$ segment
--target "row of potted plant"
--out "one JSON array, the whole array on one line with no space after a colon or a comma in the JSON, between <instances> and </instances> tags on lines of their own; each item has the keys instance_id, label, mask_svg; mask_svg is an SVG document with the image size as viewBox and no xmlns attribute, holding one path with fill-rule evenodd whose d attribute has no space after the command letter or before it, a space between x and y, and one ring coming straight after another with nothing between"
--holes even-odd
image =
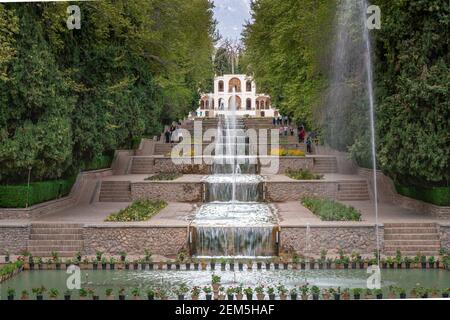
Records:
<instances>
[{"instance_id":1,"label":"row of potted plant","mask_svg":"<svg viewBox=\"0 0 450 320\"><path fill-rule=\"evenodd\" d=\"M310 286L306 284L288 289L284 285L272 286L243 287L243 285L225 287L214 281L211 286L205 286L202 288L195 286L190 289L186 284L181 284L170 291L163 288L150 288L143 291L139 288L133 288L128 292L123 288L118 289L115 296L114 290L110 288L106 289L104 295L107 300L115 300L113 299L125 300L128 296L133 300L139 300L145 298L149 300L166 300L172 297L179 300L185 300L189 295L192 300L198 300L203 292L205 300L244 300L253 300L255 296L257 300L278 300L318 300L381 299L385 298L394 299L417 298L448 298L450 290L450 288L440 290L436 288L425 288L419 285L413 288L408 294L406 289L398 287L389 287L387 296L383 296L383 290L379 289L347 288L343 289L339 288L320 288L317 286ZM47 289L42 286L31 289L31 291L36 300L43 300L45 292L49 300L55 300L61 297L58 289L54 288ZM99 295L93 288L83 289L83 288L78 291L78 300L84 300L88 299L97 300L101 299ZM16 298L16 292L13 288L8 288L7 293L7 300L13 300ZM62 294L63 300L71 300L74 295L73 291L67 290ZM27 290L23 290L20 295L20 300L29 300L30 294Z\"/></svg>"},{"instance_id":2,"label":"row of potted plant","mask_svg":"<svg viewBox=\"0 0 450 320\"><path fill-rule=\"evenodd\" d=\"M19 260L14 262L10 262L0 267L0 283L9 279L18 273L22 271L23 267L23 262Z\"/></svg>"},{"instance_id":3,"label":"row of potted plant","mask_svg":"<svg viewBox=\"0 0 450 320\"><path fill-rule=\"evenodd\" d=\"M19 260L25 261L25 269L60 269L63 265L68 266L72 264L79 265L84 268L93 269L114 270L118 264L118 268L125 269L146 269L150 270L154 269L197 270L214 270L219 269L224 270L228 269L232 271L237 270L241 271L245 269L250 270L254 268L259 269L283 269L362 269L379 262L382 268L403 268L407 269L414 268L449 268L450 259L448 253L443 251L440 257L426 256L419 253L413 258L406 256L402 256L399 250L395 257L387 257L378 259L376 254L371 258L362 258L359 253L354 252L350 255L346 255L342 250L337 257L331 258L324 249L318 259L306 257L294 253L290 259L284 259L262 260L258 261L250 260L232 260L222 259L218 260L212 259L206 260L188 259L187 254L183 252L178 255L176 261L160 261L154 264L151 252L145 251L144 257L131 261L127 261L127 252L121 252L119 257L111 256L107 259L103 252L98 251L95 257L90 259L82 256L80 252L76 254L74 258L61 260L57 252L52 252L52 257L48 259L44 259L40 257L34 257L30 254L25 253L23 257L19 257Z\"/></svg>"}]
</instances>

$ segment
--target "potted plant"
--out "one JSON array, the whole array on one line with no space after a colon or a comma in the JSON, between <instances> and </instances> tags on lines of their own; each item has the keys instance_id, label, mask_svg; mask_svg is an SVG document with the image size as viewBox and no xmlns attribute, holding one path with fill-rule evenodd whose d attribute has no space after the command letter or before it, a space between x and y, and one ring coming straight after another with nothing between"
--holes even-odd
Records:
<instances>
[{"instance_id":1,"label":"potted plant","mask_svg":"<svg viewBox=\"0 0 450 320\"><path fill-rule=\"evenodd\" d=\"M191 299L194 300L198 300L201 290L200 289L198 286L194 286L191 290Z\"/></svg>"},{"instance_id":2,"label":"potted plant","mask_svg":"<svg viewBox=\"0 0 450 320\"><path fill-rule=\"evenodd\" d=\"M178 287L173 290L174 292L177 296L178 300L184 300L185 294L190 291L185 283L181 283Z\"/></svg>"},{"instance_id":3,"label":"potted plant","mask_svg":"<svg viewBox=\"0 0 450 320\"><path fill-rule=\"evenodd\" d=\"M119 288L118 290L118 294L119 300L125 300L126 296L125 295L125 289L123 288Z\"/></svg>"},{"instance_id":4,"label":"potted plant","mask_svg":"<svg viewBox=\"0 0 450 320\"><path fill-rule=\"evenodd\" d=\"M114 300L113 289L111 288L107 288L105 291L105 295L107 300Z\"/></svg>"},{"instance_id":5,"label":"potted plant","mask_svg":"<svg viewBox=\"0 0 450 320\"><path fill-rule=\"evenodd\" d=\"M212 286L214 291L217 291L220 287L221 277L217 275L213 274L212 277Z\"/></svg>"},{"instance_id":6,"label":"potted plant","mask_svg":"<svg viewBox=\"0 0 450 320\"><path fill-rule=\"evenodd\" d=\"M33 288L32 291L36 298L36 300L43 300L43 294L46 290L45 287L41 286L42 287Z\"/></svg>"},{"instance_id":7,"label":"potted plant","mask_svg":"<svg viewBox=\"0 0 450 320\"><path fill-rule=\"evenodd\" d=\"M287 298L287 294L288 290L284 287L286 286L280 284L280 285L277 286L277 291L280 298L280 300L286 300Z\"/></svg>"},{"instance_id":8,"label":"potted plant","mask_svg":"<svg viewBox=\"0 0 450 320\"><path fill-rule=\"evenodd\" d=\"M267 294L268 294L269 300L275 300L275 289L273 287L269 286L268 286L266 290Z\"/></svg>"},{"instance_id":9,"label":"potted plant","mask_svg":"<svg viewBox=\"0 0 450 320\"><path fill-rule=\"evenodd\" d=\"M338 289L330 288L330 293L333 294L334 298L334 300L340 300L341 296L341 292L340 287L336 288Z\"/></svg>"},{"instance_id":10,"label":"potted plant","mask_svg":"<svg viewBox=\"0 0 450 320\"><path fill-rule=\"evenodd\" d=\"M386 260L387 265L390 269L394 269L395 260L391 257L388 257Z\"/></svg>"},{"instance_id":11,"label":"potted plant","mask_svg":"<svg viewBox=\"0 0 450 320\"><path fill-rule=\"evenodd\" d=\"M230 271L234 271L235 264L233 260L232 259L229 263L229 267Z\"/></svg>"},{"instance_id":12,"label":"potted plant","mask_svg":"<svg viewBox=\"0 0 450 320\"><path fill-rule=\"evenodd\" d=\"M133 300L140 300L140 289L137 287L136 287L131 290L131 295Z\"/></svg>"},{"instance_id":13,"label":"potted plant","mask_svg":"<svg viewBox=\"0 0 450 320\"><path fill-rule=\"evenodd\" d=\"M106 270L107 268L107 259L104 257L102 257L101 260L102 270Z\"/></svg>"},{"instance_id":14,"label":"potted plant","mask_svg":"<svg viewBox=\"0 0 450 320\"><path fill-rule=\"evenodd\" d=\"M270 270L271 268L271 261L266 261L265 266L266 270Z\"/></svg>"},{"instance_id":15,"label":"potted plant","mask_svg":"<svg viewBox=\"0 0 450 320\"><path fill-rule=\"evenodd\" d=\"M224 258L222 258L221 261L221 271L225 271L226 269L227 260Z\"/></svg>"},{"instance_id":16,"label":"potted plant","mask_svg":"<svg viewBox=\"0 0 450 320\"><path fill-rule=\"evenodd\" d=\"M151 262L152 258L152 254L149 250L145 249L147 250L144 250L144 260L147 262Z\"/></svg>"},{"instance_id":17,"label":"potted plant","mask_svg":"<svg viewBox=\"0 0 450 320\"><path fill-rule=\"evenodd\" d=\"M212 291L210 286L204 286L206 287L202 287L204 288L202 289L205 294L206 300L211 300L212 296L211 293Z\"/></svg>"},{"instance_id":18,"label":"potted plant","mask_svg":"<svg viewBox=\"0 0 450 320\"><path fill-rule=\"evenodd\" d=\"M201 267L201 268L203 271L207 270L207 265L208 265L206 261L202 260L200 261Z\"/></svg>"},{"instance_id":19,"label":"potted plant","mask_svg":"<svg viewBox=\"0 0 450 320\"><path fill-rule=\"evenodd\" d=\"M320 289L319 287L314 285L315 286L312 286L310 290L312 297L313 300L319 300L320 293Z\"/></svg>"},{"instance_id":20,"label":"potted plant","mask_svg":"<svg viewBox=\"0 0 450 320\"><path fill-rule=\"evenodd\" d=\"M111 257L109 261L110 269L110 270L114 270L115 268L116 261L114 257Z\"/></svg>"},{"instance_id":21,"label":"potted plant","mask_svg":"<svg viewBox=\"0 0 450 320\"><path fill-rule=\"evenodd\" d=\"M27 290L23 290L21 293L21 298L19 299L24 300L28 300L29 298L29 292Z\"/></svg>"},{"instance_id":22,"label":"potted plant","mask_svg":"<svg viewBox=\"0 0 450 320\"><path fill-rule=\"evenodd\" d=\"M397 268L402 268L403 258L400 250L397 250L396 252L395 261L397 265Z\"/></svg>"},{"instance_id":23,"label":"potted plant","mask_svg":"<svg viewBox=\"0 0 450 320\"><path fill-rule=\"evenodd\" d=\"M158 290L156 292L155 296L161 300L166 300L168 299L168 295L166 290L163 288L158 288Z\"/></svg>"},{"instance_id":24,"label":"potted plant","mask_svg":"<svg viewBox=\"0 0 450 320\"><path fill-rule=\"evenodd\" d=\"M410 269L411 263L414 261L411 258L406 256L406 257L403 258L403 263L404 261L405 267L406 269Z\"/></svg>"},{"instance_id":25,"label":"potted plant","mask_svg":"<svg viewBox=\"0 0 450 320\"><path fill-rule=\"evenodd\" d=\"M88 291L86 289L82 288L80 289L79 290L79 299L82 300L86 300L86 298L88 295Z\"/></svg>"},{"instance_id":26,"label":"potted plant","mask_svg":"<svg viewBox=\"0 0 450 320\"><path fill-rule=\"evenodd\" d=\"M430 289L429 292L432 298L438 298L440 293L440 289L439 291L438 289L434 287Z\"/></svg>"},{"instance_id":27,"label":"potted plant","mask_svg":"<svg viewBox=\"0 0 450 320\"><path fill-rule=\"evenodd\" d=\"M238 267L239 271L243 271L243 262L241 261L238 262Z\"/></svg>"},{"instance_id":28,"label":"potted plant","mask_svg":"<svg viewBox=\"0 0 450 320\"><path fill-rule=\"evenodd\" d=\"M264 290L264 286L260 285L255 288L255 290L257 297L258 300L264 300L265 296Z\"/></svg>"},{"instance_id":29,"label":"potted plant","mask_svg":"<svg viewBox=\"0 0 450 320\"><path fill-rule=\"evenodd\" d=\"M319 268L319 269L323 269L324 265L326 262L327 254L327 250L323 249L320 251Z\"/></svg>"},{"instance_id":30,"label":"potted plant","mask_svg":"<svg viewBox=\"0 0 450 320\"><path fill-rule=\"evenodd\" d=\"M253 266L253 262L250 260L248 260L246 264L247 264L247 270L250 271L252 270Z\"/></svg>"},{"instance_id":31,"label":"potted plant","mask_svg":"<svg viewBox=\"0 0 450 320\"><path fill-rule=\"evenodd\" d=\"M309 289L308 284L303 284L305 285L300 286L301 299L304 300L308 300L309 296L310 288Z\"/></svg>"},{"instance_id":32,"label":"potted plant","mask_svg":"<svg viewBox=\"0 0 450 320\"><path fill-rule=\"evenodd\" d=\"M225 295L226 297L225 291L225 287L221 286L219 289L218 300L225 300Z\"/></svg>"},{"instance_id":33,"label":"potted plant","mask_svg":"<svg viewBox=\"0 0 450 320\"><path fill-rule=\"evenodd\" d=\"M420 261L422 269L426 269L427 267L427 260L425 255L420 255Z\"/></svg>"},{"instance_id":34,"label":"potted plant","mask_svg":"<svg viewBox=\"0 0 450 320\"><path fill-rule=\"evenodd\" d=\"M41 257L37 257L36 260L37 265L38 263L38 268L39 270L43 270L43 258Z\"/></svg>"},{"instance_id":35,"label":"potted plant","mask_svg":"<svg viewBox=\"0 0 450 320\"><path fill-rule=\"evenodd\" d=\"M71 294L72 294L70 290L68 289L64 291L63 295L63 299L66 301L70 301L71 299Z\"/></svg>"},{"instance_id":36,"label":"potted plant","mask_svg":"<svg viewBox=\"0 0 450 320\"><path fill-rule=\"evenodd\" d=\"M79 262L81 262L82 258L82 255L80 251L79 251L77 252L76 252L75 256L75 260Z\"/></svg>"},{"instance_id":37,"label":"potted plant","mask_svg":"<svg viewBox=\"0 0 450 320\"><path fill-rule=\"evenodd\" d=\"M227 298L229 300L233 300L234 298L235 290L236 289L232 287L228 287L226 290Z\"/></svg>"},{"instance_id":38,"label":"potted plant","mask_svg":"<svg viewBox=\"0 0 450 320\"><path fill-rule=\"evenodd\" d=\"M398 294L400 299L406 299L406 290L404 288L398 287L396 289L396 293Z\"/></svg>"},{"instance_id":39,"label":"potted plant","mask_svg":"<svg viewBox=\"0 0 450 320\"><path fill-rule=\"evenodd\" d=\"M155 296L155 290L152 288L148 288L146 292L147 298L149 300L154 300Z\"/></svg>"},{"instance_id":40,"label":"potted plant","mask_svg":"<svg viewBox=\"0 0 450 320\"><path fill-rule=\"evenodd\" d=\"M327 269L331 269L332 268L333 260L332 258L327 258L326 261L326 265Z\"/></svg>"},{"instance_id":41,"label":"potted plant","mask_svg":"<svg viewBox=\"0 0 450 320\"><path fill-rule=\"evenodd\" d=\"M376 297L376 299L383 299L383 293L381 289L374 289L374 294Z\"/></svg>"},{"instance_id":42,"label":"potted plant","mask_svg":"<svg viewBox=\"0 0 450 320\"><path fill-rule=\"evenodd\" d=\"M342 291L341 295L343 300L349 300L350 298L350 289L348 288L344 288Z\"/></svg>"},{"instance_id":43,"label":"potted plant","mask_svg":"<svg viewBox=\"0 0 450 320\"><path fill-rule=\"evenodd\" d=\"M5 258L4 258L6 263L8 263L10 260L10 254L7 250L5 253Z\"/></svg>"},{"instance_id":44,"label":"potted plant","mask_svg":"<svg viewBox=\"0 0 450 320\"><path fill-rule=\"evenodd\" d=\"M253 289L250 287L248 287L243 290L245 295L246 295L247 300L253 300Z\"/></svg>"},{"instance_id":45,"label":"potted plant","mask_svg":"<svg viewBox=\"0 0 450 320\"><path fill-rule=\"evenodd\" d=\"M442 290L442 298L448 298L448 296L449 298L450 288L445 288L447 289Z\"/></svg>"},{"instance_id":46,"label":"potted plant","mask_svg":"<svg viewBox=\"0 0 450 320\"><path fill-rule=\"evenodd\" d=\"M316 269L315 268L315 259L311 257L310 259L309 257L309 268L312 270Z\"/></svg>"},{"instance_id":47,"label":"potted plant","mask_svg":"<svg viewBox=\"0 0 450 320\"><path fill-rule=\"evenodd\" d=\"M7 300L14 300L15 294L16 293L15 289L8 287L7 290Z\"/></svg>"},{"instance_id":48,"label":"potted plant","mask_svg":"<svg viewBox=\"0 0 450 320\"><path fill-rule=\"evenodd\" d=\"M119 252L121 262L125 262L125 261L127 254L125 251L120 251L122 252Z\"/></svg>"},{"instance_id":49,"label":"potted plant","mask_svg":"<svg viewBox=\"0 0 450 320\"><path fill-rule=\"evenodd\" d=\"M289 292L290 295L290 299L293 300L297 300L298 293L296 288L294 286Z\"/></svg>"},{"instance_id":50,"label":"potted plant","mask_svg":"<svg viewBox=\"0 0 450 320\"><path fill-rule=\"evenodd\" d=\"M397 287L395 287L391 285L391 286L388 287L388 298L391 299L396 299L397 289Z\"/></svg>"},{"instance_id":51,"label":"potted plant","mask_svg":"<svg viewBox=\"0 0 450 320\"><path fill-rule=\"evenodd\" d=\"M50 290L49 288L48 294L50 299L52 300L56 300L59 294L59 291L55 288L51 288Z\"/></svg>"},{"instance_id":52,"label":"potted plant","mask_svg":"<svg viewBox=\"0 0 450 320\"><path fill-rule=\"evenodd\" d=\"M330 300L330 295L331 297L330 291L327 289L322 289L322 294L323 300Z\"/></svg>"},{"instance_id":53,"label":"potted plant","mask_svg":"<svg viewBox=\"0 0 450 320\"><path fill-rule=\"evenodd\" d=\"M365 299L373 299L373 293L372 289L367 288L365 291Z\"/></svg>"},{"instance_id":54,"label":"potted plant","mask_svg":"<svg viewBox=\"0 0 450 320\"><path fill-rule=\"evenodd\" d=\"M257 270L261 270L262 268L262 262L261 261L257 261L256 263L257 267Z\"/></svg>"},{"instance_id":55,"label":"potted plant","mask_svg":"<svg viewBox=\"0 0 450 320\"><path fill-rule=\"evenodd\" d=\"M363 289L361 288L354 288L352 289L353 299L356 300L360 300L361 295L363 291Z\"/></svg>"},{"instance_id":56,"label":"potted plant","mask_svg":"<svg viewBox=\"0 0 450 320\"><path fill-rule=\"evenodd\" d=\"M124 266L125 270L129 270L130 268L130 262L127 260L124 261Z\"/></svg>"},{"instance_id":57,"label":"potted plant","mask_svg":"<svg viewBox=\"0 0 450 320\"><path fill-rule=\"evenodd\" d=\"M236 298L238 300L242 300L243 298L243 284L241 283L240 285L235 288Z\"/></svg>"},{"instance_id":58,"label":"potted plant","mask_svg":"<svg viewBox=\"0 0 450 320\"><path fill-rule=\"evenodd\" d=\"M216 265L215 259L211 259L210 262L210 266L211 270L215 270L215 263Z\"/></svg>"},{"instance_id":59,"label":"potted plant","mask_svg":"<svg viewBox=\"0 0 450 320\"><path fill-rule=\"evenodd\" d=\"M436 260L434 256L430 256L428 259L428 262L429 268L435 268L435 266Z\"/></svg>"}]
</instances>

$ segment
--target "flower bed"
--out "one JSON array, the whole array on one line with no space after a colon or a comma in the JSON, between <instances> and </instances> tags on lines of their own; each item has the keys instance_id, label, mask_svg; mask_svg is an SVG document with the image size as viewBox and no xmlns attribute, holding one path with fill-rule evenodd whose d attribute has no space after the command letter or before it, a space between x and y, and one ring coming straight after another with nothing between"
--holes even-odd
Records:
<instances>
[{"instance_id":1,"label":"flower bed","mask_svg":"<svg viewBox=\"0 0 450 320\"><path fill-rule=\"evenodd\" d=\"M301 203L313 213L318 216L324 221L361 221L361 213L354 208L332 200L319 198L302 198Z\"/></svg>"},{"instance_id":2,"label":"flower bed","mask_svg":"<svg viewBox=\"0 0 450 320\"><path fill-rule=\"evenodd\" d=\"M160 200L136 200L133 204L117 213L112 214L105 219L105 221L110 222L125 222L144 221L148 220L158 213L167 206L167 202Z\"/></svg>"},{"instance_id":3,"label":"flower bed","mask_svg":"<svg viewBox=\"0 0 450 320\"><path fill-rule=\"evenodd\" d=\"M271 155L274 156L294 156L303 157L305 156L305 152L301 150L295 149L285 149L281 148L283 149L272 149L271 151Z\"/></svg>"},{"instance_id":4,"label":"flower bed","mask_svg":"<svg viewBox=\"0 0 450 320\"><path fill-rule=\"evenodd\" d=\"M318 180L323 179L323 175L321 175L315 174L308 170L304 169L294 170L289 169L285 171L285 175L293 179L298 180Z\"/></svg>"}]
</instances>

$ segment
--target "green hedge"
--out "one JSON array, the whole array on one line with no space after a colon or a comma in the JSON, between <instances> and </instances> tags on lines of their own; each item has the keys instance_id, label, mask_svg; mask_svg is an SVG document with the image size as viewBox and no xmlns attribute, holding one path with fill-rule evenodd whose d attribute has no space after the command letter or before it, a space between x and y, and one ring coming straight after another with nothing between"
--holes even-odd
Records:
<instances>
[{"instance_id":1,"label":"green hedge","mask_svg":"<svg viewBox=\"0 0 450 320\"><path fill-rule=\"evenodd\" d=\"M63 180L56 180L30 183L28 201L28 206L59 198L68 194L70 191L76 179L74 178ZM26 207L27 201L27 193L28 189L27 184L22 184L18 185L0 185L0 207L5 208L22 208Z\"/></svg>"},{"instance_id":2,"label":"green hedge","mask_svg":"<svg viewBox=\"0 0 450 320\"><path fill-rule=\"evenodd\" d=\"M109 155L104 155L97 157L92 160L89 162L85 163L82 167L83 171L89 171L110 168L112 163L113 157Z\"/></svg>"},{"instance_id":3,"label":"green hedge","mask_svg":"<svg viewBox=\"0 0 450 320\"><path fill-rule=\"evenodd\" d=\"M306 197L301 199L301 203L307 208L314 214L320 217L321 220L326 221L361 221L361 213L354 208L332 200L324 198L310 198Z\"/></svg>"},{"instance_id":4,"label":"green hedge","mask_svg":"<svg viewBox=\"0 0 450 320\"><path fill-rule=\"evenodd\" d=\"M404 196L430 203L440 206L450 206L450 187L423 188L419 187L408 187L404 186L396 185L396 189L398 193Z\"/></svg>"}]
</instances>

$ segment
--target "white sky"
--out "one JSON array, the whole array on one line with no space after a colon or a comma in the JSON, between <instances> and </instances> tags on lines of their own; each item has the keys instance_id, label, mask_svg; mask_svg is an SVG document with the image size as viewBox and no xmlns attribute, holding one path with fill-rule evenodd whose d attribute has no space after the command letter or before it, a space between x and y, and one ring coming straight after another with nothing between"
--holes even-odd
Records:
<instances>
[{"instance_id":1,"label":"white sky","mask_svg":"<svg viewBox=\"0 0 450 320\"><path fill-rule=\"evenodd\" d=\"M250 19L250 0L214 0L215 7L214 10L215 19L218 21L218 29L223 38L229 38L233 40L239 40L241 37L241 33L243 28L243 24Z\"/></svg>"}]
</instances>

